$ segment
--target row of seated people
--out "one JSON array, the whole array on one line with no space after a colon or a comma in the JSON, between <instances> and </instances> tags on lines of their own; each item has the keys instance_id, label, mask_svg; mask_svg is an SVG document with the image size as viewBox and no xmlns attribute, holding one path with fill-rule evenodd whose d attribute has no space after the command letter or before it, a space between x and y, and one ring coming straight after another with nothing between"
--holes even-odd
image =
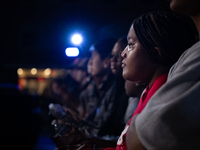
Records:
<instances>
[{"instance_id":1,"label":"row of seated people","mask_svg":"<svg viewBox=\"0 0 200 150\"><path fill-rule=\"evenodd\" d=\"M90 50L91 52L91 57L88 62L84 58L75 63L71 69L70 75L65 76L65 85L63 80L55 79L52 85L52 89L57 95L61 95L59 98L60 102L57 103L61 104L71 117L67 117L66 113L63 113L65 119L59 119L62 118L59 113L50 110L51 114L57 118L58 123L62 124L74 122L70 120L72 116L76 121L78 120L84 122L83 129L86 124L91 127L83 130L89 135L101 137L110 135L109 136L117 139L126 124L133 113L139 101L139 98L146 84L140 85L130 81L125 81L122 75L122 66L121 68L122 60L121 53L127 45L127 40L125 37L118 40L117 42L114 38L105 39L101 40L91 46ZM83 88L79 88L77 83L80 83L80 81L84 81L84 84L81 84L81 87L85 84L85 88ZM61 85L60 87L57 85Z\"/></svg>"},{"instance_id":2,"label":"row of seated people","mask_svg":"<svg viewBox=\"0 0 200 150\"><path fill-rule=\"evenodd\" d=\"M116 42L114 39L106 39L96 42L90 49L92 54L88 64L88 70L92 77L92 82L80 95L80 104L78 108L79 113L77 117L68 115L66 113L64 121L65 122L81 125L86 128L79 128L79 131L88 137L97 137L100 139L106 135L111 135L118 138L118 142L115 138L110 138L110 143L107 141L102 142L101 140L93 141L89 144L91 149L95 149L94 146L102 148L111 147L106 150L123 149L127 149L126 136L130 146L131 144L132 127L135 127L130 123L134 122L134 118L137 114L141 113L150 99L154 94L167 80L168 73L170 68L178 59L184 51L196 41L195 36L189 26L181 19L172 13L160 12L149 12L151 13L144 14L134 20L133 25L132 23L127 38L129 44L122 44L122 39ZM128 102L131 95L127 95L129 90L130 83L138 87L135 88L141 88L138 95L136 94L135 96L141 95L139 103L135 111L128 111L129 109ZM59 146L73 145L74 143L69 143L69 138L64 144ZM60 143L55 135L54 139L58 147ZM128 122L124 122L124 118L129 118L131 117ZM70 133L69 128L65 128L66 133ZM83 146L86 146L87 142L83 140ZM76 137L75 134L71 137Z\"/></svg>"},{"instance_id":3,"label":"row of seated people","mask_svg":"<svg viewBox=\"0 0 200 150\"><path fill-rule=\"evenodd\" d=\"M128 33L128 45L117 52L120 41L113 41L110 49L112 55L106 54L107 40L99 41L91 47L92 55L88 63L88 71L91 75L92 79L86 88L82 85L76 89L75 83L70 75L67 84L62 84L61 80L55 80L54 89L59 96L60 104L65 107L60 107L55 112L53 111L54 105L50 105L50 114L54 115L57 119L58 123L66 125L56 131L58 134L52 138L60 149L65 149L67 145L73 146L74 144L81 149L85 147L87 149L95 149L100 147L107 150L120 149L131 149L135 143L130 141L138 137L133 136L135 118L143 109L149 101L152 105L147 105L148 109L154 105L154 115L162 112L158 105L159 101L162 96L157 94L157 99L150 99L159 88L165 84L170 67L174 64L186 49L196 42L195 37L189 26L176 16L170 13L158 12L152 12L135 19ZM2 79L0 88L1 100L1 116L2 120L1 127L1 131L3 139L1 149L32 149L36 141L38 120L36 116L31 113L34 100L27 104L26 100L31 98L20 94L16 87L17 83L17 78L12 85L3 79L14 73L3 70L0 80ZM86 137L97 137L100 139L105 138L104 135L112 135L116 137L122 133L117 142L113 140L109 144L104 141L85 141ZM129 105L131 101L131 97L140 97L141 91L146 86L138 105L133 114L133 107ZM147 147L142 147L142 149L155 149L150 147L156 145L151 143L149 139L141 138L146 132L137 131L140 135L140 140L148 146L147 141L153 145ZM179 61L171 70L171 77L178 75L173 72L182 64ZM177 133L181 131L176 127L183 129L184 125L174 127L172 132ZM139 91L136 95L132 95L133 87L129 86L135 86ZM75 127L79 127L78 131L74 132L68 124L72 124ZM123 71L115 65L120 61L120 67L122 62ZM165 88L161 88L158 92L162 92L166 97ZM164 118L171 122L176 121L168 116ZM146 123L149 119L144 120L140 117L140 123ZM95 92L97 97L88 99L88 96L93 96ZM172 116L177 110L172 110L169 115ZM74 91L74 95L69 95L65 93ZM149 116L154 121L154 116L151 114L145 115ZM181 60L185 59L189 52L187 52ZM173 141L166 146L173 145ZM173 80L167 81L169 85ZM61 89L59 89L58 84L61 84ZM63 140L63 134L66 140ZM191 70L194 68L187 67ZM149 128L145 128L147 132ZM73 132L72 136L68 136ZM89 127L83 129L82 127ZM167 103L165 98L165 104ZM179 110L183 110L185 107ZM168 137L171 137L169 133Z\"/></svg>"}]
</instances>

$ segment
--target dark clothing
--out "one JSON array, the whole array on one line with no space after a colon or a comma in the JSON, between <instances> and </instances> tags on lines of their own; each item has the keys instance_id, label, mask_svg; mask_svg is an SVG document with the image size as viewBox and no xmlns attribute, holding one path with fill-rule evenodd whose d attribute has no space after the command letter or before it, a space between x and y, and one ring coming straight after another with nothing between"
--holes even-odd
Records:
<instances>
[{"instance_id":1,"label":"dark clothing","mask_svg":"<svg viewBox=\"0 0 200 150\"><path fill-rule=\"evenodd\" d=\"M88 85L87 89L83 90L80 95L80 98L81 108L83 112L81 113L83 113L82 117L84 117L81 119L86 119L87 121L87 117L90 121L89 117L91 114L96 108L98 102L99 96L96 88L95 85L94 81L90 81L92 82ZM94 117L93 115L92 119Z\"/></svg>"},{"instance_id":2,"label":"dark clothing","mask_svg":"<svg viewBox=\"0 0 200 150\"><path fill-rule=\"evenodd\" d=\"M126 94L124 86L124 79L122 78L117 78L119 79L115 79L115 83L114 83L112 91L110 94L110 99L104 99L104 103L102 100L102 108L100 106L100 111L102 109L102 113L104 117L103 124L102 122L101 127L98 132L98 135L102 136L107 135L119 136L123 130L125 126L124 118L125 114L128 104L128 97ZM108 107L106 109L106 106L110 106ZM99 118L97 117L96 119L98 120ZM108 104L110 105L107 105Z\"/></svg>"},{"instance_id":3,"label":"dark clothing","mask_svg":"<svg viewBox=\"0 0 200 150\"><path fill-rule=\"evenodd\" d=\"M126 96L124 86L124 79L122 78L118 79L117 80L115 76L111 75L100 85L99 90L101 91L101 95L98 95L97 88L96 90L95 85L93 85L93 89L86 91L85 90L82 94L81 101L85 108L85 110L89 110L92 111L88 117L87 116L87 121L89 121L96 125L97 129L92 130L92 133L95 134L103 136L104 135L112 135L119 136L125 125L124 121L124 117L125 113L128 103L128 96Z\"/></svg>"},{"instance_id":4,"label":"dark clothing","mask_svg":"<svg viewBox=\"0 0 200 150\"><path fill-rule=\"evenodd\" d=\"M99 86L97 90L95 83L94 82L93 80L86 90L83 91L80 96L81 105L82 105L84 113L84 118L88 121L93 121L94 118L97 112L98 111L102 101L104 98L109 96L110 94L109 90L110 91L111 90L115 80L114 79L114 75L110 74ZM100 92L97 91L99 90Z\"/></svg>"}]
</instances>

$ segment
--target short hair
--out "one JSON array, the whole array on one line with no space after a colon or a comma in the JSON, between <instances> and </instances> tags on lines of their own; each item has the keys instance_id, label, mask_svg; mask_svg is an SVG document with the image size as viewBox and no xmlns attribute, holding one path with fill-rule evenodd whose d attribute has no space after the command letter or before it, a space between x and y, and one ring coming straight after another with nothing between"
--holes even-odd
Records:
<instances>
[{"instance_id":1,"label":"short hair","mask_svg":"<svg viewBox=\"0 0 200 150\"><path fill-rule=\"evenodd\" d=\"M154 61L162 63L168 66L172 66L178 59L183 52L196 42L195 34L191 27L187 22L183 20L178 16L170 12L165 12L160 11L156 12L152 12L145 14L144 14L137 18L133 21L133 27L135 31L137 38L148 54ZM160 50L164 59L165 60L159 60L161 59L150 50L155 47L158 47Z\"/></svg>"},{"instance_id":2,"label":"short hair","mask_svg":"<svg viewBox=\"0 0 200 150\"><path fill-rule=\"evenodd\" d=\"M90 47L90 51L96 50L100 55L101 59L105 59L106 57L110 57L111 55L111 53L115 43L116 43L116 39L112 38L106 38L108 39L103 39L98 41Z\"/></svg>"}]
</instances>

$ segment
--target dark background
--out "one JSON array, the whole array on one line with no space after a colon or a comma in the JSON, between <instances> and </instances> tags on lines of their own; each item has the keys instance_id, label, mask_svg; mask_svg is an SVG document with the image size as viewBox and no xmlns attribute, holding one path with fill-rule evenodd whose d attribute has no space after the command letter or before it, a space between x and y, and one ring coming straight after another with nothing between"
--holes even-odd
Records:
<instances>
[{"instance_id":1,"label":"dark background","mask_svg":"<svg viewBox=\"0 0 200 150\"><path fill-rule=\"evenodd\" d=\"M42 68L50 67L51 68L66 68L75 58L68 58L65 54L66 47L70 45L70 36L75 32L81 33L84 39L83 43L81 45L82 50L80 55L88 55L88 48L97 40L106 37L113 37L118 38L127 35L130 26L135 17L136 17L143 13L155 10L164 10L169 11L169 2L166 0L6 0L1 2L1 45L0 62L5 66L14 67L29 68L33 67Z\"/></svg>"}]
</instances>

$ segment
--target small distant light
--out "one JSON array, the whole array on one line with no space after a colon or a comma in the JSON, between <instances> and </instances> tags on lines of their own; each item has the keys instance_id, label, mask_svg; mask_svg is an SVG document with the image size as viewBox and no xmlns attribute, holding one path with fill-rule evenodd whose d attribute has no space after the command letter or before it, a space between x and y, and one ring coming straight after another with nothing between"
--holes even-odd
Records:
<instances>
[{"instance_id":1,"label":"small distant light","mask_svg":"<svg viewBox=\"0 0 200 150\"><path fill-rule=\"evenodd\" d=\"M31 74L34 75L37 73L37 69L36 68L32 68L31 70Z\"/></svg>"},{"instance_id":2,"label":"small distant light","mask_svg":"<svg viewBox=\"0 0 200 150\"><path fill-rule=\"evenodd\" d=\"M52 69L48 68L44 70L44 74L47 76L51 74L51 70Z\"/></svg>"},{"instance_id":3,"label":"small distant light","mask_svg":"<svg viewBox=\"0 0 200 150\"><path fill-rule=\"evenodd\" d=\"M23 69L21 68L20 67L17 71L18 75L22 75L23 73Z\"/></svg>"},{"instance_id":4,"label":"small distant light","mask_svg":"<svg viewBox=\"0 0 200 150\"><path fill-rule=\"evenodd\" d=\"M79 55L79 49L75 47L70 47L66 48L65 52L68 57L75 57Z\"/></svg>"},{"instance_id":5,"label":"small distant light","mask_svg":"<svg viewBox=\"0 0 200 150\"><path fill-rule=\"evenodd\" d=\"M74 34L71 39L73 43L77 45L81 43L82 41L82 36L79 34Z\"/></svg>"}]
</instances>

